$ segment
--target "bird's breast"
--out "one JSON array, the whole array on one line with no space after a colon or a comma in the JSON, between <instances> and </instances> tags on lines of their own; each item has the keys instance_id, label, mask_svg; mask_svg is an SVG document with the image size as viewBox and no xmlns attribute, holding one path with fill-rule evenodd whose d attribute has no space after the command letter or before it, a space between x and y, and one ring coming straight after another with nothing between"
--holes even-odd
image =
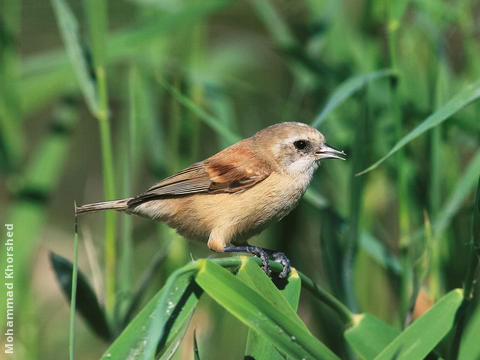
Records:
<instances>
[{"instance_id":1,"label":"bird's breast","mask_svg":"<svg viewBox=\"0 0 480 360\"><path fill-rule=\"evenodd\" d=\"M243 192L235 193L197 194L175 199L154 200L141 205L136 208L136 213L145 216L163 221L183 235L190 238L195 238L206 241L214 228L228 228L232 235L232 239L247 239L251 236L261 231L273 221L281 219L293 209L304 193L310 180L273 172L269 177Z\"/></svg>"}]
</instances>

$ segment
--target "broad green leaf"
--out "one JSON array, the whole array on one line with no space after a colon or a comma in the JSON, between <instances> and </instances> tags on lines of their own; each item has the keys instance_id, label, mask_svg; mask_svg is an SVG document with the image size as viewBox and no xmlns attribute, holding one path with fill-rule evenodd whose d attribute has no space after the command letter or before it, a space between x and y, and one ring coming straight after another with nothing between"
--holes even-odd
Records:
<instances>
[{"instance_id":1,"label":"broad green leaf","mask_svg":"<svg viewBox=\"0 0 480 360\"><path fill-rule=\"evenodd\" d=\"M250 258L242 257L243 262L237 274L237 277L268 300L281 311L291 312L297 310L301 288L301 281L297 272L293 267L287 283L282 291L279 290L260 268L257 263ZM256 333L254 329L250 329L248 333L245 357L260 360L264 359L269 360L280 360L284 359L267 339ZM302 321L301 325L304 325Z\"/></svg>"},{"instance_id":2,"label":"broad green leaf","mask_svg":"<svg viewBox=\"0 0 480 360\"><path fill-rule=\"evenodd\" d=\"M478 307L471 317L468 324L464 334L463 339L461 343L459 355L459 360L463 360L480 359L480 345L479 341L480 327L480 306L476 306Z\"/></svg>"},{"instance_id":3,"label":"broad green leaf","mask_svg":"<svg viewBox=\"0 0 480 360\"><path fill-rule=\"evenodd\" d=\"M419 125L396 143L392 149L384 156L368 168L357 174L358 175L364 174L376 168L400 149L410 142L430 129L440 124L465 107L480 97L480 79L474 83L467 86L458 93L449 101L428 117Z\"/></svg>"},{"instance_id":4,"label":"broad green leaf","mask_svg":"<svg viewBox=\"0 0 480 360\"><path fill-rule=\"evenodd\" d=\"M89 284L85 276L79 270L77 279L76 302L76 310L83 318L87 324L98 336L107 341L111 339L111 333L107 323L104 311L100 305L96 296ZM57 279L66 298L70 302L71 298L72 284L73 264L68 260L52 252L50 254L50 261L53 267Z\"/></svg>"},{"instance_id":5,"label":"broad green leaf","mask_svg":"<svg viewBox=\"0 0 480 360\"><path fill-rule=\"evenodd\" d=\"M403 359L414 360L424 359L445 336L454 325L456 314L463 300L463 290L457 289L450 292L439 300L436 304L393 340L375 359L378 360L390 360L394 358L399 360Z\"/></svg>"},{"instance_id":6,"label":"broad green leaf","mask_svg":"<svg viewBox=\"0 0 480 360\"><path fill-rule=\"evenodd\" d=\"M294 318L297 323L307 331L308 330L304 323L296 314L296 309L298 305L298 298L301 287L301 281L296 270L293 267L289 276L287 285L285 289L289 288L290 292L281 292L272 281L251 257L241 256L242 264L236 276L268 301L278 310L289 317ZM289 299L285 298L288 293Z\"/></svg>"},{"instance_id":7,"label":"broad green leaf","mask_svg":"<svg viewBox=\"0 0 480 360\"><path fill-rule=\"evenodd\" d=\"M298 324L298 315L285 314L280 311L262 296L228 271L211 261L203 259L198 261L200 267L195 280L205 292L226 309L249 327L254 329L264 337L268 339L282 352L294 359L339 359L335 354L303 327Z\"/></svg>"},{"instance_id":8,"label":"broad green leaf","mask_svg":"<svg viewBox=\"0 0 480 360\"><path fill-rule=\"evenodd\" d=\"M401 331L389 325L372 315L368 314L362 314L360 315L356 315L354 325L345 332L345 338L361 359L369 360L374 358L391 342L400 334Z\"/></svg>"},{"instance_id":9,"label":"broad green leaf","mask_svg":"<svg viewBox=\"0 0 480 360\"><path fill-rule=\"evenodd\" d=\"M81 45L78 24L74 15L64 0L52 0L52 2L59 27L66 49L68 55L76 73L79 84L84 95L88 106L92 113L97 113L99 106L97 98L95 81L91 75L91 70L87 62L86 57Z\"/></svg>"},{"instance_id":10,"label":"broad green leaf","mask_svg":"<svg viewBox=\"0 0 480 360\"><path fill-rule=\"evenodd\" d=\"M180 328L168 342L169 343L164 350L161 351L163 352L158 358L157 356L156 360L171 360L176 353L182 341L185 336L189 326L191 319L193 316L193 311L188 318L182 323L184 324L180 324Z\"/></svg>"},{"instance_id":11,"label":"broad green leaf","mask_svg":"<svg viewBox=\"0 0 480 360\"><path fill-rule=\"evenodd\" d=\"M201 291L192 279L197 267L197 263L191 263L178 270L170 276L165 285L130 323L103 355L102 359L152 359L157 352L162 353L167 349L171 349L172 344L178 342L178 336L184 329L185 324L189 321L201 295Z\"/></svg>"},{"instance_id":12,"label":"broad green leaf","mask_svg":"<svg viewBox=\"0 0 480 360\"><path fill-rule=\"evenodd\" d=\"M313 121L311 125L313 127L318 127L332 111L340 105L353 94L365 86L370 82L381 78L395 76L395 72L390 69L384 69L378 71L353 77L345 81L336 88L318 116Z\"/></svg>"}]
</instances>

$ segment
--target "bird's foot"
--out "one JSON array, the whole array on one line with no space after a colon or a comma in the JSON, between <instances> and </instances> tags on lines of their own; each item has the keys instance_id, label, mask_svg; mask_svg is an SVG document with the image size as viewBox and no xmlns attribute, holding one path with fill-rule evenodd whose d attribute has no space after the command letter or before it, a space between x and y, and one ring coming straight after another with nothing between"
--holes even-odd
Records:
<instances>
[{"instance_id":1,"label":"bird's foot","mask_svg":"<svg viewBox=\"0 0 480 360\"><path fill-rule=\"evenodd\" d=\"M279 275L279 278L287 278L291 270L290 265L290 261L287 257L283 252L275 252L270 255L274 258L275 261L280 263L281 265L282 263L283 268Z\"/></svg>"},{"instance_id":2,"label":"bird's foot","mask_svg":"<svg viewBox=\"0 0 480 360\"><path fill-rule=\"evenodd\" d=\"M271 270L269 264L269 257L272 257L275 261L280 263L284 266L278 278L286 278L290 272L290 261L284 253L271 250L256 246L247 246L225 247L223 251L226 252L243 252L252 254L257 257L261 259L262 264L261 267L267 276L271 277Z\"/></svg>"}]
</instances>

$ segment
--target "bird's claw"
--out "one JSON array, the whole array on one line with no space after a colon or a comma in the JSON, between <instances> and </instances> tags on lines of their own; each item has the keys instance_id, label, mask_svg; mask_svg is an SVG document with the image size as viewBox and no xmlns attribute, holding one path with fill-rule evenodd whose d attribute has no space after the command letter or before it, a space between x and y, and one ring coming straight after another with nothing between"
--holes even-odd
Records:
<instances>
[{"instance_id":1,"label":"bird's claw","mask_svg":"<svg viewBox=\"0 0 480 360\"><path fill-rule=\"evenodd\" d=\"M273 259L274 257L275 262L282 264L283 268L279 275L279 278L287 278L291 270L290 265L290 261L283 252L274 252L272 255Z\"/></svg>"},{"instance_id":2,"label":"bird's claw","mask_svg":"<svg viewBox=\"0 0 480 360\"><path fill-rule=\"evenodd\" d=\"M282 264L283 268L279 275L281 279L287 278L291 270L290 261L284 253L274 251L256 246L242 246L240 247L228 247L224 248L223 252L244 252L252 254L260 259L262 264L261 265L262 270L270 277L272 276L272 272L269 265L269 258L272 257L275 262Z\"/></svg>"}]
</instances>

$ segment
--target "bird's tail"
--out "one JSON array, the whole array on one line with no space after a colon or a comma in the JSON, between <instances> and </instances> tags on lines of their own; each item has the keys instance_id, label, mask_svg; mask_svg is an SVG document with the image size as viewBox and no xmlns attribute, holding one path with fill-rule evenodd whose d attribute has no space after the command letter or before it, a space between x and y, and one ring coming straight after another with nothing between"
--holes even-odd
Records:
<instances>
[{"instance_id":1,"label":"bird's tail","mask_svg":"<svg viewBox=\"0 0 480 360\"><path fill-rule=\"evenodd\" d=\"M128 209L128 202L131 198L116 200L110 201L100 202L82 205L80 206L75 206L75 214L79 214L87 212L93 212L97 211L110 210L122 211Z\"/></svg>"}]
</instances>

